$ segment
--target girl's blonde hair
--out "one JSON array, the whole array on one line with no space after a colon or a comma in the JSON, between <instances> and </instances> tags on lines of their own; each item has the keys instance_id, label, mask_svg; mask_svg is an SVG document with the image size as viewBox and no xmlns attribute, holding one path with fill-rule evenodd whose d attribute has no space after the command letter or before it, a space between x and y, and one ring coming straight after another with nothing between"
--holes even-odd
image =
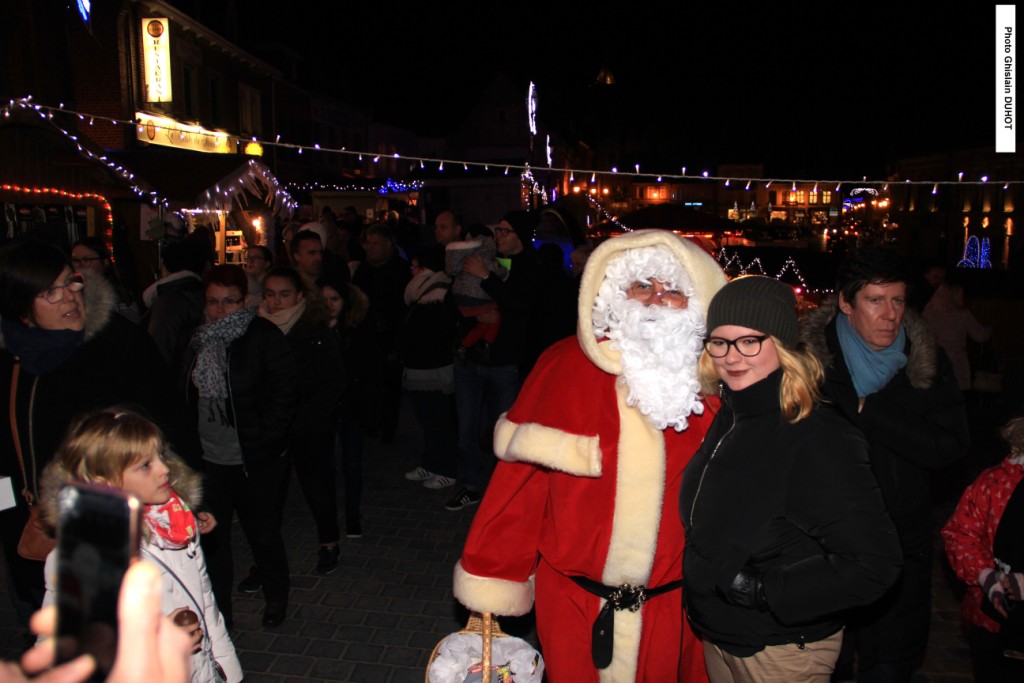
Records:
<instances>
[{"instance_id":1,"label":"girl's blonde hair","mask_svg":"<svg viewBox=\"0 0 1024 683\"><path fill-rule=\"evenodd\" d=\"M779 395L781 413L788 422L795 423L805 418L810 414L820 397L820 386L824 376L824 370L819 360L807 348L802 342L794 349L787 348L775 336L769 336L776 348L782 373ZM715 369L712 358L705 349L698 363L698 374L703 390L708 394L720 394L721 381Z\"/></svg>"},{"instance_id":2,"label":"girl's blonde hair","mask_svg":"<svg viewBox=\"0 0 1024 683\"><path fill-rule=\"evenodd\" d=\"M1000 436L1009 444L1011 451L1011 455L1017 456L1024 453L1024 417L1015 417L1006 423L1000 430Z\"/></svg>"},{"instance_id":3,"label":"girl's blonde hair","mask_svg":"<svg viewBox=\"0 0 1024 683\"><path fill-rule=\"evenodd\" d=\"M129 409L117 406L85 414L76 419L55 455L55 459L73 478L85 481L100 481L117 486L121 484L124 471L129 467L154 455L162 455L166 448L166 442L161 431L152 421Z\"/></svg>"}]
</instances>

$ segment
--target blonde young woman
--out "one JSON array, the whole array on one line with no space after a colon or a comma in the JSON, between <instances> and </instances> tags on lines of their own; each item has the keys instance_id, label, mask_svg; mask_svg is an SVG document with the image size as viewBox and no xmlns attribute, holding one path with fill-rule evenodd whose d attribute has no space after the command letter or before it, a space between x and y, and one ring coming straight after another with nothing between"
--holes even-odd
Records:
<instances>
[{"instance_id":1,"label":"blonde young woman","mask_svg":"<svg viewBox=\"0 0 1024 683\"><path fill-rule=\"evenodd\" d=\"M207 516L195 516L191 509L199 502L201 491L199 476L169 451L163 435L153 422L128 409L113 407L87 414L73 423L67 436L43 474L43 504L47 521L55 525L58 514L58 492L63 485L72 481L100 483L119 488L137 497L144 507L141 559L158 567L162 578L162 605L164 614L172 616L185 610L195 612L199 626L184 627L194 641L190 666L191 683L236 683L242 679L241 666L213 594L198 536L213 521ZM53 581L56 575L56 554L54 550L46 560L47 590L44 605L55 601Z\"/></svg>"},{"instance_id":2,"label":"blonde young woman","mask_svg":"<svg viewBox=\"0 0 1024 683\"><path fill-rule=\"evenodd\" d=\"M769 278L750 277L734 280L718 292L710 304L704 352L698 366L706 391L721 394L722 405L699 451L684 471L679 508L687 538L684 554L684 602L691 622L704 639L705 661L711 683L778 680L828 682L842 642L843 610L876 600L898 577L900 548L870 467L863 437L841 415L817 403L822 367L798 342L796 303L791 287Z\"/></svg>"}]
</instances>

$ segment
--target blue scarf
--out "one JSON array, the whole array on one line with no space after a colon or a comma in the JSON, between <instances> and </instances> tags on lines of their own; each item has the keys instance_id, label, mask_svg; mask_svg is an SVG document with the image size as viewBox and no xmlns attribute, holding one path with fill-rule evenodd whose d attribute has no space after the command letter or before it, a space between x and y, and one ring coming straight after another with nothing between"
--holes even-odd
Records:
<instances>
[{"instance_id":1,"label":"blue scarf","mask_svg":"<svg viewBox=\"0 0 1024 683\"><path fill-rule=\"evenodd\" d=\"M866 397L882 389L907 363L907 358L904 352L906 337L904 327L900 326L898 334L893 344L879 352L871 349L850 324L848 316L841 312L837 314L836 325L838 339L858 397Z\"/></svg>"},{"instance_id":2,"label":"blue scarf","mask_svg":"<svg viewBox=\"0 0 1024 683\"><path fill-rule=\"evenodd\" d=\"M20 364L30 373L37 376L45 375L55 371L74 354L86 337L84 331L62 330L52 330L29 326L3 319L0 324L2 330L4 346L18 357Z\"/></svg>"}]
</instances>

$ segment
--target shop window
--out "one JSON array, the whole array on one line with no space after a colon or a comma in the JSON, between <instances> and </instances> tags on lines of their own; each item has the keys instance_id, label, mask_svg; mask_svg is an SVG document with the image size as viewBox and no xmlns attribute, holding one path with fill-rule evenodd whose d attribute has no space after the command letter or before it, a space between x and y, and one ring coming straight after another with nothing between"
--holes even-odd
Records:
<instances>
[{"instance_id":1,"label":"shop window","mask_svg":"<svg viewBox=\"0 0 1024 683\"><path fill-rule=\"evenodd\" d=\"M241 133L247 135L259 135L261 128L261 99L259 90L239 82L239 128Z\"/></svg>"}]
</instances>

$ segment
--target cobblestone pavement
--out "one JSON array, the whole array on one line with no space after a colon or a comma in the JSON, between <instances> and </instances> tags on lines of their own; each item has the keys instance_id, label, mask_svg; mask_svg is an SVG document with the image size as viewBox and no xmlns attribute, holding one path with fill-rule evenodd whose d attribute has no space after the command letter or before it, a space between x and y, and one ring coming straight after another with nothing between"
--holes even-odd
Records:
<instances>
[{"instance_id":1,"label":"cobblestone pavement","mask_svg":"<svg viewBox=\"0 0 1024 683\"><path fill-rule=\"evenodd\" d=\"M275 629L264 629L259 622L263 599L234 594L236 621L233 635L248 682L346 681L372 683L423 682L426 664L437 640L465 625L467 614L451 597L451 576L475 508L449 513L442 506L455 489L433 491L403 479L402 473L415 467L420 437L405 409L395 443L385 446L372 439L366 440L362 539L343 539L339 571L325 578L315 574L317 542L313 521L293 477L285 515L285 528L293 585L287 621ZM942 560L936 564L933 581L934 608L931 638L926 658L914 679L914 683L962 683L971 680L967 647L960 630L959 599L953 592L954 580ZM0 575L0 657L16 658L26 642L6 595L6 580ZM240 580L249 567L249 552L236 525L236 572ZM503 630L533 640L531 619L501 620Z\"/></svg>"}]
</instances>

